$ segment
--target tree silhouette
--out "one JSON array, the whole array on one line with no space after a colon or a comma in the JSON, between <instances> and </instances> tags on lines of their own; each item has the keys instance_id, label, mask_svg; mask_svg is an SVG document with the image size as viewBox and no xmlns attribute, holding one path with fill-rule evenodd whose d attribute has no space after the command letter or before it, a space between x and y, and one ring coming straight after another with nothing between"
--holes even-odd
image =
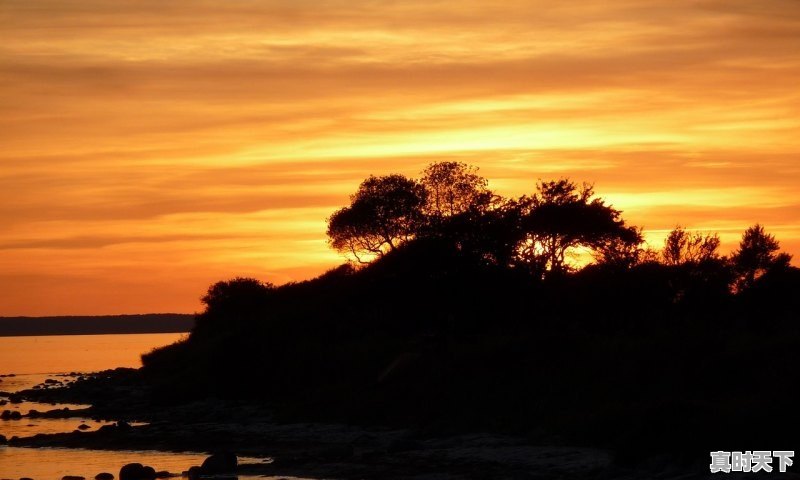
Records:
<instances>
[{"instance_id":1,"label":"tree silhouette","mask_svg":"<svg viewBox=\"0 0 800 480\"><path fill-rule=\"evenodd\" d=\"M635 228L627 227L620 216L621 212L605 204L603 199L594 197L592 185L584 184L580 187L566 178L555 181L541 182L537 183L537 192L531 197L524 197L519 201L522 206L521 229L523 236L518 246L518 258L539 276L545 272L564 273L568 268L566 262L568 254L571 250L581 247L596 250L615 241L637 246L641 241L641 236Z\"/></svg>"},{"instance_id":2,"label":"tree silhouette","mask_svg":"<svg viewBox=\"0 0 800 480\"><path fill-rule=\"evenodd\" d=\"M651 249L642 247L643 237L641 228L629 228L624 234L619 237L612 237L603 242L595 248L594 257L597 264L618 269L628 269L644 263L657 261L658 253Z\"/></svg>"},{"instance_id":3,"label":"tree silhouette","mask_svg":"<svg viewBox=\"0 0 800 480\"><path fill-rule=\"evenodd\" d=\"M720 244L720 240L718 234L708 235L704 235L698 232L688 232L680 226L678 226L671 231L665 240L665 244L662 253L662 257L665 264L675 266L689 264L696 264L719 259L718 249Z\"/></svg>"},{"instance_id":4,"label":"tree silhouette","mask_svg":"<svg viewBox=\"0 0 800 480\"><path fill-rule=\"evenodd\" d=\"M418 231L424 220L423 208L427 195L424 187L415 181L401 175L395 174L379 177L371 176L361 183L356 193L350 197L351 204L336 211L328 220L327 233L330 245L341 253L352 255L358 262L365 263L365 257L381 256L388 251L394 250L399 244L412 238Z\"/></svg>"},{"instance_id":5,"label":"tree silhouette","mask_svg":"<svg viewBox=\"0 0 800 480\"><path fill-rule=\"evenodd\" d=\"M420 183L424 186L427 192L427 201L425 205L425 212L429 217L438 218L452 216L464 213L471 210L484 211L492 202L494 196L488 188L488 181L483 177L477 174L478 168L459 162L440 162L429 165L424 171Z\"/></svg>"},{"instance_id":6,"label":"tree silhouette","mask_svg":"<svg viewBox=\"0 0 800 480\"><path fill-rule=\"evenodd\" d=\"M206 306L205 312L197 318L194 333L203 335L220 328L229 328L237 326L245 326L254 316L259 314L267 301L269 293L275 289L274 284L247 277L237 277L230 280L217 282L208 288L207 293L200 299Z\"/></svg>"},{"instance_id":7,"label":"tree silhouette","mask_svg":"<svg viewBox=\"0 0 800 480\"><path fill-rule=\"evenodd\" d=\"M735 291L742 291L752 286L758 278L772 269L789 266L791 255L784 253L778 253L780 245L773 235L767 233L761 224L755 224L744 232L738 248L731 256L731 263L736 274L734 286Z\"/></svg>"}]
</instances>

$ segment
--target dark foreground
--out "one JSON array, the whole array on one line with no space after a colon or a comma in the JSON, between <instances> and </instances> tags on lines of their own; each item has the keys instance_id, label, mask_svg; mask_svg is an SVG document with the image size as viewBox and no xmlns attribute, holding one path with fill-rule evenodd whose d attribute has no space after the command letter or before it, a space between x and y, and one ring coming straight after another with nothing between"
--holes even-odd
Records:
<instances>
[{"instance_id":1,"label":"dark foreground","mask_svg":"<svg viewBox=\"0 0 800 480\"><path fill-rule=\"evenodd\" d=\"M534 479L543 478L611 479L670 478L713 478L704 462L691 463L665 455L647 458L637 464L620 460L613 450L559 445L558 439L491 433L443 433L411 428L372 428L325 423L289 423L276 421L268 406L262 403L224 400L203 400L175 406L153 405L136 386L137 371L119 369L90 376L65 387L36 388L11 396L12 400L26 399L35 401L86 402L92 397L98 405L84 410L40 412L35 415L59 417L70 416L120 420L117 424L104 426L95 431L85 431L9 439L9 445L19 447L62 447L119 450L203 451L273 459L271 463L240 463L235 474L340 479L383 478L392 479ZM132 426L126 421L148 421L148 425ZM782 478L800 478L792 474L783 474ZM189 472L161 472L176 475Z\"/></svg>"}]
</instances>

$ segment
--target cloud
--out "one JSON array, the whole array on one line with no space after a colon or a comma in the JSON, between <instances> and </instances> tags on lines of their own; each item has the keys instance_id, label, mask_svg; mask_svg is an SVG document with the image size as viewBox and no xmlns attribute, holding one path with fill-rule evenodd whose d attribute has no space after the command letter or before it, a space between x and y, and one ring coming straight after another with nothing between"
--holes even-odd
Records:
<instances>
[{"instance_id":1,"label":"cloud","mask_svg":"<svg viewBox=\"0 0 800 480\"><path fill-rule=\"evenodd\" d=\"M311 276L338 262L324 244L325 219L367 175L394 172L415 175L429 162L454 159L478 165L499 193L510 196L531 192L537 180L564 176L590 181L634 222L659 232L680 223L735 232L758 220L777 230L789 251L800 252L800 218L794 213L800 188L800 93L796 92L800 69L800 3L792 0L765 2L705 0L682 2L632 0L571 3L513 0L503 3L479 1L453 8L452 2L305 1L217 2L6 0L0 7L0 166L0 263L8 274L0 279L0 287L15 291L14 314L47 310L27 290L38 279L55 290L50 313L86 313L68 300L111 289L109 278L123 268L140 293L157 297L141 310L196 305L197 294L172 284L186 281L198 292L216 276L249 272L277 282ZM117 293L87 309L102 313L133 307ZM85 281L57 283L68 272L79 272ZM180 275L163 271L166 264L180 266Z\"/></svg>"}]
</instances>

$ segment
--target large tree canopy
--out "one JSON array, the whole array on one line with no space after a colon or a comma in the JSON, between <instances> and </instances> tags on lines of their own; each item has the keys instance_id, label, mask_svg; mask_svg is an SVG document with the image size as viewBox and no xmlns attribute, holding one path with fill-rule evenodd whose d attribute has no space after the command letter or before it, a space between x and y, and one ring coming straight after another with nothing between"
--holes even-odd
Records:
<instances>
[{"instance_id":1,"label":"large tree canopy","mask_svg":"<svg viewBox=\"0 0 800 480\"><path fill-rule=\"evenodd\" d=\"M420 183L425 187L427 194L427 200L425 206L425 213L431 217L448 217L458 215L473 210L485 210L491 203L493 199L493 194L488 188L488 181L483 177L477 174L479 168L459 162L438 162L430 165L425 169Z\"/></svg>"},{"instance_id":2,"label":"large tree canopy","mask_svg":"<svg viewBox=\"0 0 800 480\"><path fill-rule=\"evenodd\" d=\"M522 238L517 248L519 260L527 265L534 272L541 275L545 272L561 273L568 269L567 261L569 252L580 247L590 250L597 250L612 243L630 245L638 245L642 240L640 232L632 227L627 227L621 217L621 212L608 205L600 198L594 198L593 186L586 184L579 186L565 178L557 181L541 182L537 183L537 191L533 196L520 199L522 213L520 217Z\"/></svg>"},{"instance_id":3,"label":"large tree canopy","mask_svg":"<svg viewBox=\"0 0 800 480\"><path fill-rule=\"evenodd\" d=\"M418 230L424 219L423 209L427 195L425 188L415 181L404 176L396 174L378 177L372 175L360 185L356 193L351 196L349 206L339 209L328 220L328 228L327 232L331 246L340 252L350 255L361 263L368 257L381 256L388 251L393 250L401 243L413 237Z\"/></svg>"}]
</instances>

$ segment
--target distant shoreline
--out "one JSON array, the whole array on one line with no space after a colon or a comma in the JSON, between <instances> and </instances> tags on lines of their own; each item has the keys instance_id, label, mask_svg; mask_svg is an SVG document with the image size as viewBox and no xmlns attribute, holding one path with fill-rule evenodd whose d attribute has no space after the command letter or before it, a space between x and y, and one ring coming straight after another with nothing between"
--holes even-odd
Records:
<instances>
[{"instance_id":1,"label":"distant shoreline","mask_svg":"<svg viewBox=\"0 0 800 480\"><path fill-rule=\"evenodd\" d=\"M60 316L38 317L0 317L0 337L23 336L87 335L116 334L177 333L185 333L191 331L194 323L194 314L161 313L155 314L110 315L96 316Z\"/></svg>"}]
</instances>

